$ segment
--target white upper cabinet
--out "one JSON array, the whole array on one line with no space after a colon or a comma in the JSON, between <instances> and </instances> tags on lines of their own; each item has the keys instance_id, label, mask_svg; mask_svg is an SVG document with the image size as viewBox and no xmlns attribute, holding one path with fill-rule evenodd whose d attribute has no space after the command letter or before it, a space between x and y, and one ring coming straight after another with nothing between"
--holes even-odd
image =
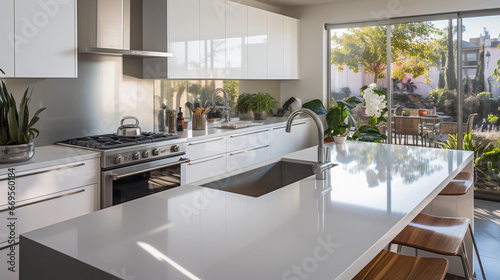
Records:
<instances>
[{"instance_id":1,"label":"white upper cabinet","mask_svg":"<svg viewBox=\"0 0 500 280\"><path fill-rule=\"evenodd\" d=\"M0 69L3 69L6 75L0 74L0 78L5 77L14 77L14 11L14 0L2 0L0 3L0 49L2 53L0 56Z\"/></svg>"},{"instance_id":2,"label":"white upper cabinet","mask_svg":"<svg viewBox=\"0 0 500 280\"><path fill-rule=\"evenodd\" d=\"M76 0L56 1L22 0L17 0L15 3L14 20L15 24L15 36L14 40L15 48L15 77L39 78L62 77L77 77L77 49L76 26ZM3 26L3 17L1 20Z\"/></svg>"},{"instance_id":3,"label":"white upper cabinet","mask_svg":"<svg viewBox=\"0 0 500 280\"><path fill-rule=\"evenodd\" d=\"M169 74L170 78L201 78L200 41L200 0L169 0L168 13L168 32L169 52L173 53L174 57L169 59Z\"/></svg>"},{"instance_id":4,"label":"white upper cabinet","mask_svg":"<svg viewBox=\"0 0 500 280\"><path fill-rule=\"evenodd\" d=\"M268 61L267 57L268 49L267 45L268 43L268 12L266 11L251 7L248 7L248 79L268 79L268 66L267 68Z\"/></svg>"},{"instance_id":5,"label":"white upper cabinet","mask_svg":"<svg viewBox=\"0 0 500 280\"><path fill-rule=\"evenodd\" d=\"M298 32L299 20L294 18L284 16L284 46L283 50L284 58L284 72L283 79L299 79L298 70Z\"/></svg>"},{"instance_id":6,"label":"white upper cabinet","mask_svg":"<svg viewBox=\"0 0 500 280\"><path fill-rule=\"evenodd\" d=\"M173 53L174 57L169 59L168 77L176 79L186 78L217 79L298 79L298 47L298 20L281 15L227 0L169 0L168 13L168 52Z\"/></svg>"},{"instance_id":7,"label":"white upper cabinet","mask_svg":"<svg viewBox=\"0 0 500 280\"><path fill-rule=\"evenodd\" d=\"M267 66L268 70L268 79L284 79L284 17L281 15L273 13L268 13L268 42L267 46L268 56Z\"/></svg>"},{"instance_id":8,"label":"white upper cabinet","mask_svg":"<svg viewBox=\"0 0 500 280\"><path fill-rule=\"evenodd\" d=\"M248 23L248 7L244 5L235 2L227 1L226 8L226 79L244 79L248 78L248 49L247 45Z\"/></svg>"},{"instance_id":9,"label":"white upper cabinet","mask_svg":"<svg viewBox=\"0 0 500 280\"><path fill-rule=\"evenodd\" d=\"M226 0L200 0L200 73L201 77L212 78L225 78L226 54L226 31L225 17L226 7Z\"/></svg>"}]
</instances>

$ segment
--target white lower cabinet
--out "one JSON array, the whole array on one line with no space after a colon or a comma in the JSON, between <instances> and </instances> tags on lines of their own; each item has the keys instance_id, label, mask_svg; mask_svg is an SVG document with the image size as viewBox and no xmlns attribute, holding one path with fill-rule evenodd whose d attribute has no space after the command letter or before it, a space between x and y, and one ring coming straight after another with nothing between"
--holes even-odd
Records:
<instances>
[{"instance_id":1,"label":"white lower cabinet","mask_svg":"<svg viewBox=\"0 0 500 280\"><path fill-rule=\"evenodd\" d=\"M189 159L194 160L222 154L226 153L226 137L222 136L223 137L215 137L207 139L196 141L191 141L187 143L187 148L186 155Z\"/></svg>"},{"instance_id":2,"label":"white lower cabinet","mask_svg":"<svg viewBox=\"0 0 500 280\"><path fill-rule=\"evenodd\" d=\"M191 162L187 164L186 171L187 174L186 179L186 183L190 183L215 176L226 172L226 153L218 155L209 157L195 160L191 160Z\"/></svg>"},{"instance_id":3,"label":"white lower cabinet","mask_svg":"<svg viewBox=\"0 0 500 280\"><path fill-rule=\"evenodd\" d=\"M270 159L270 145L266 145L259 147L245 150L228 153L227 160L227 172L232 171L240 169L260 162L265 161Z\"/></svg>"},{"instance_id":4,"label":"white lower cabinet","mask_svg":"<svg viewBox=\"0 0 500 280\"><path fill-rule=\"evenodd\" d=\"M98 188L100 167L98 158L44 167L16 173L15 185L15 208L13 214L9 208L7 195L0 196L0 219L6 223L15 223L15 228L11 229L5 225L0 227L0 259L2 263L0 267L0 280L15 280L19 279L18 272L14 273L8 270L9 264L7 260L10 249L9 239L13 236L18 240L20 235L37 229L93 212L98 210L99 200ZM9 189L9 180L7 175L1 175L0 180L0 192L7 194ZM16 268L19 269L19 245L16 243Z\"/></svg>"},{"instance_id":5,"label":"white lower cabinet","mask_svg":"<svg viewBox=\"0 0 500 280\"><path fill-rule=\"evenodd\" d=\"M275 127L271 129L271 154L270 158L276 158L282 156L291 152L291 133L287 133L286 130L286 126L283 126L279 127Z\"/></svg>"},{"instance_id":6,"label":"white lower cabinet","mask_svg":"<svg viewBox=\"0 0 500 280\"><path fill-rule=\"evenodd\" d=\"M311 146L311 140L310 142L311 136L310 125L308 121L300 121L292 124L291 133L291 147L292 151L296 151L301 150L307 148Z\"/></svg>"},{"instance_id":7,"label":"white lower cabinet","mask_svg":"<svg viewBox=\"0 0 500 280\"><path fill-rule=\"evenodd\" d=\"M270 144L270 139L271 137L269 129L247 132L235 134L228 136L227 141L227 152L230 152L255 148Z\"/></svg>"}]
</instances>

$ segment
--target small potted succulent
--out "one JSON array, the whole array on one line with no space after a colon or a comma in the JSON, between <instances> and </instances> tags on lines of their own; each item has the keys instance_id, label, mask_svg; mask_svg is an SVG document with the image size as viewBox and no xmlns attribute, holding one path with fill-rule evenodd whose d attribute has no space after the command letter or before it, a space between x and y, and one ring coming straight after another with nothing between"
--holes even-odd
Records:
<instances>
[{"instance_id":1,"label":"small potted succulent","mask_svg":"<svg viewBox=\"0 0 500 280\"><path fill-rule=\"evenodd\" d=\"M8 92L6 85L2 81L0 85L0 163L8 163L24 161L32 158L34 154L34 147L33 140L39 135L39 131L33 127L39 120L38 116L45 108L38 109L34 115L30 119L29 107L32 91L29 94L29 88L25 91L18 107L12 94Z\"/></svg>"},{"instance_id":2,"label":"small potted succulent","mask_svg":"<svg viewBox=\"0 0 500 280\"><path fill-rule=\"evenodd\" d=\"M252 101L256 94L244 93L239 96L237 101L236 108L239 113L240 120L241 119L249 119L253 120Z\"/></svg>"},{"instance_id":3,"label":"small potted succulent","mask_svg":"<svg viewBox=\"0 0 500 280\"><path fill-rule=\"evenodd\" d=\"M270 95L267 93L260 93L255 94L252 99L251 97L250 105L252 106L250 106L253 111L254 119L257 120L265 120L267 117L267 113L271 112L271 110L277 108L277 103L275 99Z\"/></svg>"}]
</instances>

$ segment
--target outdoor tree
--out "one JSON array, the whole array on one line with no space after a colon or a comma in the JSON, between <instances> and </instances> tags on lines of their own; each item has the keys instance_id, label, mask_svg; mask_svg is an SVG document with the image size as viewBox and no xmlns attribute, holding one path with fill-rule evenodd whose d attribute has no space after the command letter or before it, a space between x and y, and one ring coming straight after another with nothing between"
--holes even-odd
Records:
<instances>
[{"instance_id":1,"label":"outdoor tree","mask_svg":"<svg viewBox=\"0 0 500 280\"><path fill-rule=\"evenodd\" d=\"M494 71L493 75L492 76L497 78L497 82L498 81L500 80L500 60L497 61L497 66L498 66ZM498 47L500 50L500 45Z\"/></svg>"},{"instance_id":2,"label":"outdoor tree","mask_svg":"<svg viewBox=\"0 0 500 280\"><path fill-rule=\"evenodd\" d=\"M485 70L485 48L484 43L482 43L479 55L478 66L476 74L474 79L473 86L473 92L476 93L484 92L485 90L485 78L484 74Z\"/></svg>"},{"instance_id":3,"label":"outdoor tree","mask_svg":"<svg viewBox=\"0 0 500 280\"><path fill-rule=\"evenodd\" d=\"M455 90L457 87L457 80L455 70L455 64L453 35L454 35L453 22L451 18L448 23L448 34L447 51L448 49L446 65L445 67L446 71L446 87L450 90Z\"/></svg>"},{"instance_id":4,"label":"outdoor tree","mask_svg":"<svg viewBox=\"0 0 500 280\"><path fill-rule=\"evenodd\" d=\"M340 72L346 67L355 73L363 72L373 75L375 84L379 78L385 78L387 67L387 30L385 26L373 26L371 27L352 28L341 35L332 35L332 43L331 64L337 66ZM394 63L393 77L403 81L405 73L412 74L414 78L421 76L428 76L430 66L438 65L440 55L438 51L440 47L438 40L441 31L431 23L427 22L419 22L417 23L407 23L394 25L392 29L392 49L391 58Z\"/></svg>"}]
</instances>

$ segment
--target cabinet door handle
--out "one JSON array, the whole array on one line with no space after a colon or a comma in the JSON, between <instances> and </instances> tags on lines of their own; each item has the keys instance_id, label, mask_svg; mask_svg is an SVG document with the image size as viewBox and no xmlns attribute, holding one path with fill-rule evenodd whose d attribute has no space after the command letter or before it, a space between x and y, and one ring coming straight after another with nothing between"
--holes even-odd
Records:
<instances>
[{"instance_id":1,"label":"cabinet door handle","mask_svg":"<svg viewBox=\"0 0 500 280\"><path fill-rule=\"evenodd\" d=\"M211 139L196 141L187 143L188 146L198 145L201 144L213 142L225 139L222 137L220 138Z\"/></svg>"},{"instance_id":2,"label":"cabinet door handle","mask_svg":"<svg viewBox=\"0 0 500 280\"><path fill-rule=\"evenodd\" d=\"M57 171L74 168L78 167L83 166L86 164L84 163L81 163L73 165L57 168L46 170L30 173L20 175L16 175L15 178L19 178L28 176L37 175L41 174L46 173ZM9 179L8 178L8 177L1 179L0 180L0 181L4 181Z\"/></svg>"},{"instance_id":3,"label":"cabinet door handle","mask_svg":"<svg viewBox=\"0 0 500 280\"><path fill-rule=\"evenodd\" d=\"M224 157L224 155L220 155L218 156L209 158L196 161L191 161L189 164L188 162L188 166L190 166L206 162L222 158Z\"/></svg>"},{"instance_id":4,"label":"cabinet door handle","mask_svg":"<svg viewBox=\"0 0 500 280\"><path fill-rule=\"evenodd\" d=\"M86 191L84 190L86 189L81 189L79 190L74 192L63 194L58 195L35 201L23 204L17 205L16 204L15 209L17 209L45 202L61 198L69 196L78 194ZM0 210L0 214L1 213L8 211L9 211L9 207L7 205L7 208L2 210Z\"/></svg>"},{"instance_id":5,"label":"cabinet door handle","mask_svg":"<svg viewBox=\"0 0 500 280\"><path fill-rule=\"evenodd\" d=\"M12 246L16 246L20 244L20 242L18 241L13 244L11 244L1 247L0 246L0 250L6 249Z\"/></svg>"},{"instance_id":6,"label":"cabinet door handle","mask_svg":"<svg viewBox=\"0 0 500 280\"><path fill-rule=\"evenodd\" d=\"M302 122L300 123L295 123L291 125L294 126L306 124L306 122Z\"/></svg>"},{"instance_id":7,"label":"cabinet door handle","mask_svg":"<svg viewBox=\"0 0 500 280\"><path fill-rule=\"evenodd\" d=\"M244 136L255 134L268 131L269 130L262 130L258 131L254 131L246 133L235 135L231 135L230 138L235 138L239 137Z\"/></svg>"},{"instance_id":8,"label":"cabinet door handle","mask_svg":"<svg viewBox=\"0 0 500 280\"><path fill-rule=\"evenodd\" d=\"M233 153L228 154L231 156L240 154L245 153L256 150L264 148L269 147L269 145L264 145L266 146L262 146L255 148L247 150L240 151Z\"/></svg>"},{"instance_id":9,"label":"cabinet door handle","mask_svg":"<svg viewBox=\"0 0 500 280\"><path fill-rule=\"evenodd\" d=\"M279 127L274 127L273 130L284 129L286 128L286 126L283 126Z\"/></svg>"}]
</instances>

